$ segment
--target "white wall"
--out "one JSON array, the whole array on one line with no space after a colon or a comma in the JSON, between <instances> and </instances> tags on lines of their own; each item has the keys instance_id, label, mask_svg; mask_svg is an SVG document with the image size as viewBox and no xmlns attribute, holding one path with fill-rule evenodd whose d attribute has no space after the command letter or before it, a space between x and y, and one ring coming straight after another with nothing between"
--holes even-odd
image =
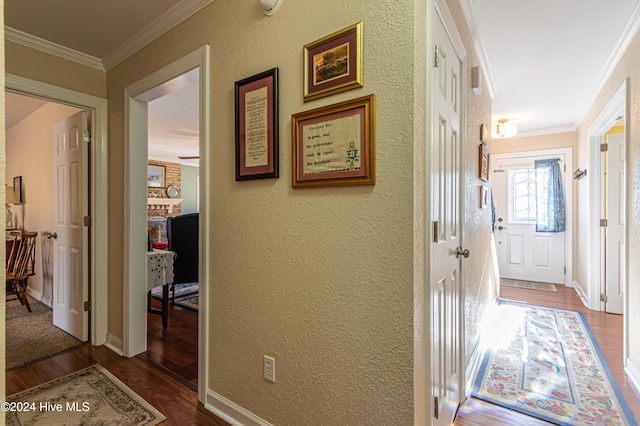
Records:
<instances>
[{"instance_id":1,"label":"white wall","mask_svg":"<svg viewBox=\"0 0 640 426\"><path fill-rule=\"evenodd\" d=\"M35 231L39 233L36 251L36 275L29 280L29 294L50 306L52 298L52 241L42 237L43 233L52 231L54 225L53 172L53 124L75 113L78 109L53 103L49 103L6 131L6 179L8 185L12 185L13 177L22 176L24 204L15 209L23 211L19 222L24 230Z\"/></svg>"}]
</instances>

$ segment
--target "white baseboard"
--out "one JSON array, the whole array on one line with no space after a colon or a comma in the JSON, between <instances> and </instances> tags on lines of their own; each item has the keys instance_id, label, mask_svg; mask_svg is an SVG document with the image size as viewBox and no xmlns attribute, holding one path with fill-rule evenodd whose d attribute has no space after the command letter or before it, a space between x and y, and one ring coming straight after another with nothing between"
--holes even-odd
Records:
<instances>
[{"instance_id":1,"label":"white baseboard","mask_svg":"<svg viewBox=\"0 0 640 426\"><path fill-rule=\"evenodd\" d=\"M106 341L104 345L111 350L121 356L125 355L124 354L123 349L123 343L122 339L119 338L108 332L107 336Z\"/></svg>"},{"instance_id":2,"label":"white baseboard","mask_svg":"<svg viewBox=\"0 0 640 426\"><path fill-rule=\"evenodd\" d=\"M272 424L264 420L240 406L215 392L208 389L205 408L224 420L234 426L272 426Z\"/></svg>"},{"instance_id":3,"label":"white baseboard","mask_svg":"<svg viewBox=\"0 0 640 426\"><path fill-rule=\"evenodd\" d=\"M573 281L573 287L577 293L580 298L580 299L585 307L590 309L588 301L585 293L583 289L577 281Z\"/></svg>"},{"instance_id":4,"label":"white baseboard","mask_svg":"<svg viewBox=\"0 0 640 426\"><path fill-rule=\"evenodd\" d=\"M627 357L626 364L624 370L629 378L633 386L635 387L636 391L640 392L640 369Z\"/></svg>"},{"instance_id":5,"label":"white baseboard","mask_svg":"<svg viewBox=\"0 0 640 426\"><path fill-rule=\"evenodd\" d=\"M484 352L481 348L480 339L479 339L475 346L469 363L466 369L465 376L466 380L465 387L465 395L468 397L471 393L476 375L480 368L484 356Z\"/></svg>"}]
</instances>

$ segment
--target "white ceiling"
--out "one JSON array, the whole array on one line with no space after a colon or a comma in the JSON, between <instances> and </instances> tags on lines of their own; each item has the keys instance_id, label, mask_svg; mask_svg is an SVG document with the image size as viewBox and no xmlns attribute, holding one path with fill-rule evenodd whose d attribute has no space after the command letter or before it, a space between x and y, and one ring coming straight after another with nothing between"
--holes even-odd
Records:
<instances>
[{"instance_id":1,"label":"white ceiling","mask_svg":"<svg viewBox=\"0 0 640 426\"><path fill-rule=\"evenodd\" d=\"M518 124L520 136L571 131L576 129L629 39L635 34L639 25L639 0L537 0L460 0L480 58L480 64L488 81L482 88L493 95L492 126L502 117ZM5 21L7 36L32 35L93 57L107 69L131 51L131 45L140 48L157 36L214 0L67 0L60 2L45 0L5 0ZM193 87L156 102L158 122L152 133L165 152L171 149L165 144L175 142L180 155L190 155L189 137L198 131L194 119L187 114L197 112L197 91ZM7 110L14 110L14 99L8 99ZM175 121L182 116L184 123Z\"/></svg>"}]
</instances>

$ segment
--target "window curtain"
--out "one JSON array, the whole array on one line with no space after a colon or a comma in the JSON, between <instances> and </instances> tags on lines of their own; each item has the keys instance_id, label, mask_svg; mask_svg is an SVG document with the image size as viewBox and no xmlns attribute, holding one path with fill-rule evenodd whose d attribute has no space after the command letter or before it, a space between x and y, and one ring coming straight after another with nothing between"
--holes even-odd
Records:
<instances>
[{"instance_id":1,"label":"window curtain","mask_svg":"<svg viewBox=\"0 0 640 426\"><path fill-rule=\"evenodd\" d=\"M564 232L566 227L565 222L565 200L563 190L563 182L559 159L535 160L536 180L536 232Z\"/></svg>"}]
</instances>

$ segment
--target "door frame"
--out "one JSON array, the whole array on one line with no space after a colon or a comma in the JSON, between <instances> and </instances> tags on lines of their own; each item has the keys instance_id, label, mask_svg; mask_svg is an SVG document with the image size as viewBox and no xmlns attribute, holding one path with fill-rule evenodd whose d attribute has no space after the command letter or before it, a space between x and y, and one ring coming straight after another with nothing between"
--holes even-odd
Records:
<instances>
[{"instance_id":1,"label":"door frame","mask_svg":"<svg viewBox=\"0 0 640 426\"><path fill-rule=\"evenodd\" d=\"M573 158L573 147L566 147L564 148L549 149L497 154L493 155L491 161L495 168L500 159L510 159L546 156L563 155L565 165L563 186L565 191L565 199L566 229L564 233L565 255L565 263L566 267L565 282L565 287L574 287L573 274L573 182L572 178Z\"/></svg>"},{"instance_id":2,"label":"door frame","mask_svg":"<svg viewBox=\"0 0 640 426\"><path fill-rule=\"evenodd\" d=\"M604 303L600 302L600 294L604 292L603 283L600 278L602 273L601 260L602 244L599 226L601 190L603 184L600 151L600 144L604 142L605 135L614 124L618 121L618 117L624 116L625 160L625 196L627 200L632 183L629 171L630 151L630 102L630 86L629 81L627 77L619 88L594 122L589 128L588 135L589 166L593 172L589 187L589 199L598 202L591 202L588 240L590 249L588 255L591 264L587 276L587 307L594 310L604 311ZM627 202L625 208L625 230L624 273L625 279L623 309L623 354L625 361L628 357L628 318L629 254L629 232L628 219L630 215L630 203Z\"/></svg>"},{"instance_id":3,"label":"door frame","mask_svg":"<svg viewBox=\"0 0 640 426\"><path fill-rule=\"evenodd\" d=\"M147 103L155 98L149 98L148 92L189 71L199 67L199 146L200 156L199 163L200 187L199 242L199 257L200 303L198 315L198 399L204 403L206 399L206 390L208 386L207 362L208 358L208 312L207 301L209 229L207 215L210 198L208 188L209 130L209 46L205 45L192 53L155 72L125 88L124 100L125 104L125 134L124 157L125 170L124 183L124 212L123 323L123 354L129 358L146 351L147 292L140 289L140 283L146 283L146 269L134 265L146 265L147 226L147 188L146 181L148 154L147 138L148 118ZM142 140L146 143L133 143Z\"/></svg>"},{"instance_id":4,"label":"door frame","mask_svg":"<svg viewBox=\"0 0 640 426\"><path fill-rule=\"evenodd\" d=\"M85 253L90 253L89 263L90 273L85 279L89 279L89 300L91 307L89 318L90 343L95 346L103 345L107 342L108 324L108 205L108 162L107 141L108 111L106 99L10 74L5 74L5 89L16 93L39 98L58 103L66 104L81 109L91 111L92 115L92 145L89 156L90 172L90 195L89 204L91 219L89 247L84 246Z\"/></svg>"}]
</instances>

